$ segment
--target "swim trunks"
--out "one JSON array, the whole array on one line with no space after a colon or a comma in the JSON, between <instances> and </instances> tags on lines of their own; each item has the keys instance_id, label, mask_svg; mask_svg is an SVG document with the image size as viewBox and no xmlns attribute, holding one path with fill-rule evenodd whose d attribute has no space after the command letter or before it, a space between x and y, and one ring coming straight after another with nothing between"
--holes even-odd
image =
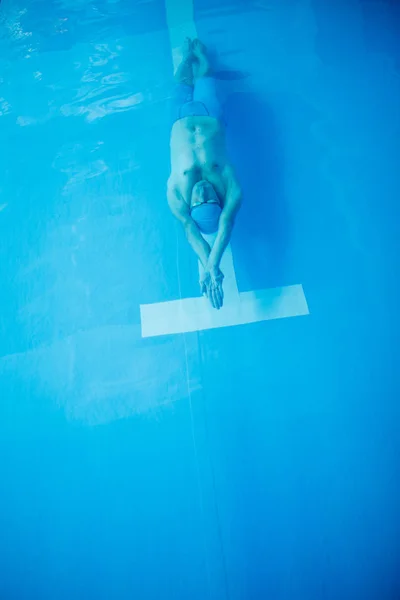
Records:
<instances>
[{"instance_id":1,"label":"swim trunks","mask_svg":"<svg viewBox=\"0 0 400 600\"><path fill-rule=\"evenodd\" d=\"M172 115L172 123L185 117L192 116L209 116L221 120L222 118L222 109L221 104L218 98L216 87L216 80L212 77L204 77L196 80L194 87L183 83L176 84L173 100Z\"/></svg>"}]
</instances>

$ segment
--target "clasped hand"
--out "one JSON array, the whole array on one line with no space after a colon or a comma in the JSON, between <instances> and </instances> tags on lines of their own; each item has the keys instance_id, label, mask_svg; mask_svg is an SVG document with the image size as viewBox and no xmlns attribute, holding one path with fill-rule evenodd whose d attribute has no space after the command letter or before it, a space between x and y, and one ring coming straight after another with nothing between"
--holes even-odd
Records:
<instances>
[{"instance_id":1,"label":"clasped hand","mask_svg":"<svg viewBox=\"0 0 400 600\"><path fill-rule=\"evenodd\" d=\"M202 295L206 295L214 308L219 310L223 304L223 289L222 284L224 276L219 268L206 265L200 280L200 290Z\"/></svg>"}]
</instances>

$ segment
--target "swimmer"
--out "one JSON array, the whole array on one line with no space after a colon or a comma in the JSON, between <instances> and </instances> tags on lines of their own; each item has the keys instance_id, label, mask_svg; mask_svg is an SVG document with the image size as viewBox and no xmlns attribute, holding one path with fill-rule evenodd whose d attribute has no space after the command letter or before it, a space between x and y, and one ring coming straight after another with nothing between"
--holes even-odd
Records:
<instances>
[{"instance_id":1,"label":"swimmer","mask_svg":"<svg viewBox=\"0 0 400 600\"><path fill-rule=\"evenodd\" d=\"M167 185L167 197L170 209L183 226L188 241L201 263L203 270L200 281L200 292L207 296L214 308L219 309L223 306L223 274L220 269L220 261L229 242L235 219L241 204L241 190L232 166L227 158L221 108L216 91L216 82L213 77L205 46L201 41L186 38L182 51L182 60L175 74L174 110L170 144L171 152L171 173ZM216 234L211 247L201 234Z\"/></svg>"}]
</instances>

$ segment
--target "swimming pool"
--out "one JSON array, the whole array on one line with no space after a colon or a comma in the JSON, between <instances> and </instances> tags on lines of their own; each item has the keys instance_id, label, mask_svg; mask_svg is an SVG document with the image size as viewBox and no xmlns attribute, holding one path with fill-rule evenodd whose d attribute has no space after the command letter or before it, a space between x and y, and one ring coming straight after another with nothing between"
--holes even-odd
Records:
<instances>
[{"instance_id":1,"label":"swimming pool","mask_svg":"<svg viewBox=\"0 0 400 600\"><path fill-rule=\"evenodd\" d=\"M399 10L393 2L296 0L153 1L5 0L1 3L0 319L1 577L0 596L5 599L230 599L392 599L398 597L399 514L398 370L396 363L399 233L397 158L399 154ZM165 334L167 303L198 297L197 263L167 208L164 185L169 174L169 108L175 41L194 31L210 46L225 103L229 149L243 186L244 200L231 245L235 281L240 294L301 286L309 314L277 319L267 318ZM152 335L143 336L143 306L156 305L162 325Z\"/></svg>"}]
</instances>

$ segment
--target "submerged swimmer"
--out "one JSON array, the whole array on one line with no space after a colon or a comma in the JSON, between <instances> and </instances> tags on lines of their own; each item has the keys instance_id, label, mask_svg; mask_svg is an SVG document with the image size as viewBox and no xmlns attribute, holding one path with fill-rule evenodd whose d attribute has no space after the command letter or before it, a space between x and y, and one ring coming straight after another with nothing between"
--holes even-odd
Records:
<instances>
[{"instance_id":1,"label":"submerged swimmer","mask_svg":"<svg viewBox=\"0 0 400 600\"><path fill-rule=\"evenodd\" d=\"M241 205L241 191L232 166L227 159L221 109L216 92L216 83L212 75L205 47L199 40L192 41L187 37L183 47L182 60L175 74L174 121L171 134L171 173L167 186L167 196L170 209L183 226L189 243L201 262L203 271L200 281L201 293L207 295L213 307L220 309L223 303L222 273L219 267L223 253L229 242L236 215ZM212 234L217 234L211 247L201 234Z\"/></svg>"}]
</instances>

